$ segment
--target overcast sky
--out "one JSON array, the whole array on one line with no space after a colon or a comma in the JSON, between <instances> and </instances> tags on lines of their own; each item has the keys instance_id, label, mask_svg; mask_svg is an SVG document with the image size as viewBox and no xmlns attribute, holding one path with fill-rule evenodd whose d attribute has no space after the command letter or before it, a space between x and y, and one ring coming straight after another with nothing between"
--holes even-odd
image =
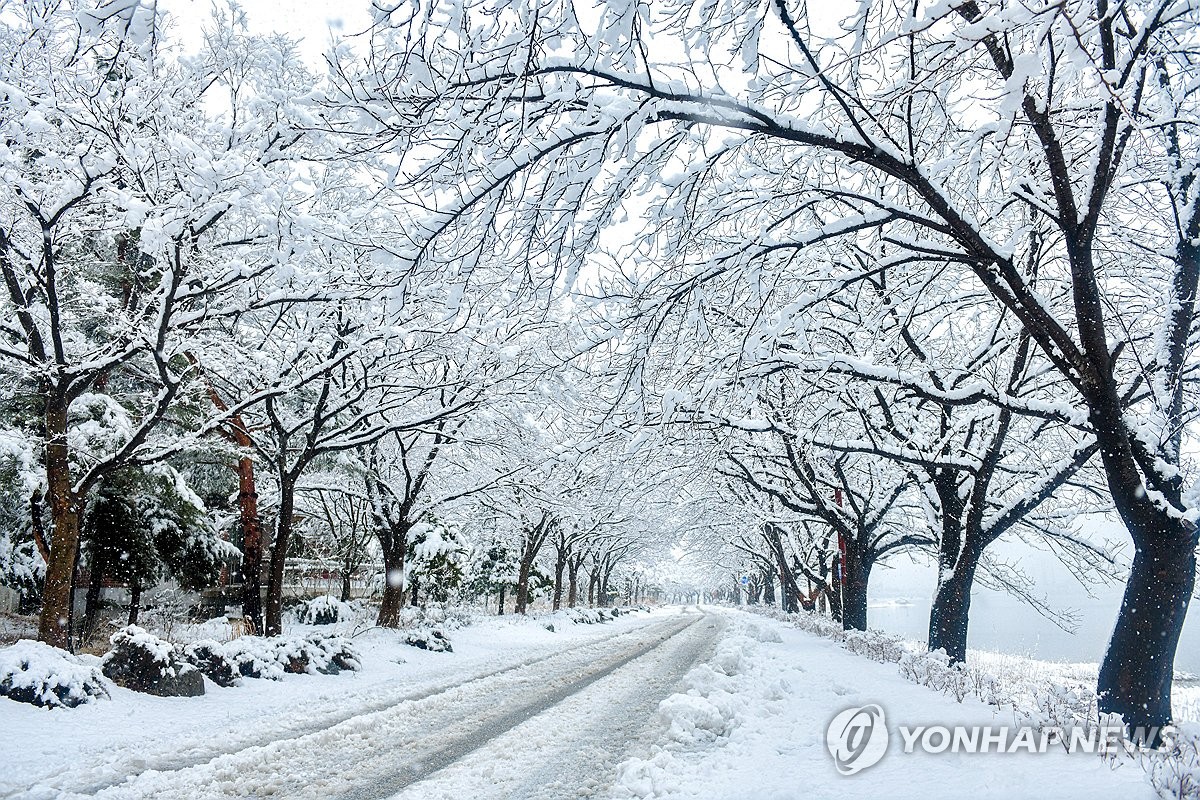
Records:
<instances>
[{"instance_id":1,"label":"overcast sky","mask_svg":"<svg viewBox=\"0 0 1200 800\"><path fill-rule=\"evenodd\" d=\"M369 26L371 18L371 3L367 0L242 0L239 4L246 15L251 33L281 32L300 40L302 53L311 64L319 64L333 34L343 35L361 32ZM215 4L209 0L158 0L158 6L169 15L168 30L171 39L179 42L189 51L197 50L202 40L202 31L209 23Z\"/></svg>"}]
</instances>

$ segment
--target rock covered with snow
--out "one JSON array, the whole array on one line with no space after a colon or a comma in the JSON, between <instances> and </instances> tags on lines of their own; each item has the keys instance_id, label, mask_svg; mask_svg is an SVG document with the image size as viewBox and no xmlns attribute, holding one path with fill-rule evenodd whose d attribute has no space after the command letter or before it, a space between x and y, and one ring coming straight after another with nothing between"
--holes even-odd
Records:
<instances>
[{"instance_id":1,"label":"rock covered with snow","mask_svg":"<svg viewBox=\"0 0 1200 800\"><path fill-rule=\"evenodd\" d=\"M102 672L118 685L136 691L161 696L201 696L205 691L202 673L186 661L174 645L136 626L129 626L113 634L109 641L113 648L103 657Z\"/></svg>"},{"instance_id":2,"label":"rock covered with snow","mask_svg":"<svg viewBox=\"0 0 1200 800\"><path fill-rule=\"evenodd\" d=\"M79 658L65 651L37 641L21 640L14 644L0 649L0 694L12 700L50 708L64 707L72 708L99 698L109 698L103 675L97 668L86 664Z\"/></svg>"}]
</instances>

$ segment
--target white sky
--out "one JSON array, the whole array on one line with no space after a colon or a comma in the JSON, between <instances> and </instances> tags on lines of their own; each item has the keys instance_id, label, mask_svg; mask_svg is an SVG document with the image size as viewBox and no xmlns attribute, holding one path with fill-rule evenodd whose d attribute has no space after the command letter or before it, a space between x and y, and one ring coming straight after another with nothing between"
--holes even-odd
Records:
<instances>
[{"instance_id":1,"label":"white sky","mask_svg":"<svg viewBox=\"0 0 1200 800\"><path fill-rule=\"evenodd\" d=\"M238 4L246 15L250 32L262 34L273 32L285 33L301 42L300 48L306 60L313 66L319 65L331 39L331 35L346 35L361 32L369 26L371 19L371 0L241 0ZM193 52L200 47L203 29L208 26L214 7L224 7L224 2L215 3L210 0L157 0L157 6L168 15L167 27L169 40L181 43L186 51Z\"/></svg>"}]
</instances>

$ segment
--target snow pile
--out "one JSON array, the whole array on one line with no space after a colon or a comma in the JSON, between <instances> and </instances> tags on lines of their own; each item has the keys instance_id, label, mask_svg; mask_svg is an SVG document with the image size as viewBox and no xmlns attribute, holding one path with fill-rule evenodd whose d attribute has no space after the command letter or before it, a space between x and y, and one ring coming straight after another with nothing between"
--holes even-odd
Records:
<instances>
[{"instance_id":1,"label":"snow pile","mask_svg":"<svg viewBox=\"0 0 1200 800\"><path fill-rule=\"evenodd\" d=\"M76 656L43 643L30 640L22 640L0 650L0 694L15 701L51 708L61 707L72 708L99 698L109 698L103 677L97 668L85 664Z\"/></svg>"},{"instance_id":2,"label":"snow pile","mask_svg":"<svg viewBox=\"0 0 1200 800\"><path fill-rule=\"evenodd\" d=\"M682 759L708 748L719 747L747 720L751 707L768 714L774 713L789 690L786 684L764 670L756 654L760 644L782 641L780 635L770 627L746 620L738 620L721 640L709 661L690 670L683 680L684 691L667 697L658 706L658 717L664 728L665 741L650 758L631 758L618 767L617 797L655 797L677 791L677 776L682 768Z\"/></svg>"},{"instance_id":3,"label":"snow pile","mask_svg":"<svg viewBox=\"0 0 1200 800\"><path fill-rule=\"evenodd\" d=\"M424 628L408 632L404 639L404 643L417 648L434 652L454 652L448 637L440 629Z\"/></svg>"},{"instance_id":4,"label":"snow pile","mask_svg":"<svg viewBox=\"0 0 1200 800\"><path fill-rule=\"evenodd\" d=\"M131 625L115 633L109 640L113 648L102 659L103 674L120 686L135 691L162 696L198 696L204 694L203 677L197 669L183 659L182 655L171 643L157 637L141 628Z\"/></svg>"}]
</instances>

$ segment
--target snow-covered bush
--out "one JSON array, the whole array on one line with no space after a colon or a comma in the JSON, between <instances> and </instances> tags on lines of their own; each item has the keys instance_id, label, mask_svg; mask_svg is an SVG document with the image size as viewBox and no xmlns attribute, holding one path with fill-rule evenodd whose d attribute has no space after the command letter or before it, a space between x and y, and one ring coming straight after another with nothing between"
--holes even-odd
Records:
<instances>
[{"instance_id":1,"label":"snow-covered bush","mask_svg":"<svg viewBox=\"0 0 1200 800\"><path fill-rule=\"evenodd\" d=\"M238 664L224 652L223 646L218 642L210 640L201 640L187 645L183 652L183 658L220 687L229 687L241 684L241 675Z\"/></svg>"},{"instance_id":2,"label":"snow-covered bush","mask_svg":"<svg viewBox=\"0 0 1200 800\"><path fill-rule=\"evenodd\" d=\"M318 634L312 634L304 638L288 637L280 637L274 641L276 658L285 673L298 674L336 674L344 670L356 670L362 668L358 654L343 637L325 637Z\"/></svg>"},{"instance_id":3,"label":"snow-covered bush","mask_svg":"<svg viewBox=\"0 0 1200 800\"><path fill-rule=\"evenodd\" d=\"M844 632L843 637L844 645L849 651L882 663L898 663L908 651L904 645L901 637L888 635L873 631L864 631L850 630Z\"/></svg>"},{"instance_id":4,"label":"snow-covered bush","mask_svg":"<svg viewBox=\"0 0 1200 800\"><path fill-rule=\"evenodd\" d=\"M97 698L109 698L103 677L97 668L85 664L76 656L43 643L29 640L22 640L0 650L0 694L16 701L51 708L61 707L72 708Z\"/></svg>"},{"instance_id":5,"label":"snow-covered bush","mask_svg":"<svg viewBox=\"0 0 1200 800\"><path fill-rule=\"evenodd\" d=\"M113 634L109 641L113 648L102 659L102 672L118 685L135 691L162 696L196 696L204 694L203 676L195 667L185 661L173 645L136 626L129 626Z\"/></svg>"},{"instance_id":6,"label":"snow-covered bush","mask_svg":"<svg viewBox=\"0 0 1200 800\"><path fill-rule=\"evenodd\" d=\"M273 640L256 636L242 636L222 645L222 651L237 667L239 673L242 677L260 679L281 680L284 673L283 667L277 660L278 653Z\"/></svg>"},{"instance_id":7,"label":"snow-covered bush","mask_svg":"<svg viewBox=\"0 0 1200 800\"><path fill-rule=\"evenodd\" d=\"M1159 797L1165 800L1197 800L1200 796L1200 723L1190 722L1181 724L1167 732L1163 747L1157 750L1141 751L1141 761L1150 783Z\"/></svg>"},{"instance_id":8,"label":"snow-covered bush","mask_svg":"<svg viewBox=\"0 0 1200 800\"><path fill-rule=\"evenodd\" d=\"M566 608L557 613L575 624L595 624L607 622L619 615L616 609L608 609L600 608L594 609Z\"/></svg>"},{"instance_id":9,"label":"snow-covered bush","mask_svg":"<svg viewBox=\"0 0 1200 800\"><path fill-rule=\"evenodd\" d=\"M285 674L336 674L342 671L356 671L361 669L361 658L348 640L339 636L328 636L314 633L304 637L277 637L267 638L250 636L240 637L220 646L222 654L236 666L237 671L242 677L281 680Z\"/></svg>"},{"instance_id":10,"label":"snow-covered bush","mask_svg":"<svg viewBox=\"0 0 1200 800\"><path fill-rule=\"evenodd\" d=\"M410 632L405 636L404 643L417 648L434 652L453 652L451 642L441 630L435 629L419 629Z\"/></svg>"},{"instance_id":11,"label":"snow-covered bush","mask_svg":"<svg viewBox=\"0 0 1200 800\"><path fill-rule=\"evenodd\" d=\"M319 656L315 659L318 671L327 674L335 674L340 671L358 671L362 669L361 657L357 651L346 638L338 636L324 636L313 634L306 638L319 652Z\"/></svg>"},{"instance_id":12,"label":"snow-covered bush","mask_svg":"<svg viewBox=\"0 0 1200 800\"><path fill-rule=\"evenodd\" d=\"M342 601L331 595L325 595L300 602L292 611L293 618L298 624L317 625L326 625L353 620L357 614L357 610L352 604Z\"/></svg>"}]
</instances>

